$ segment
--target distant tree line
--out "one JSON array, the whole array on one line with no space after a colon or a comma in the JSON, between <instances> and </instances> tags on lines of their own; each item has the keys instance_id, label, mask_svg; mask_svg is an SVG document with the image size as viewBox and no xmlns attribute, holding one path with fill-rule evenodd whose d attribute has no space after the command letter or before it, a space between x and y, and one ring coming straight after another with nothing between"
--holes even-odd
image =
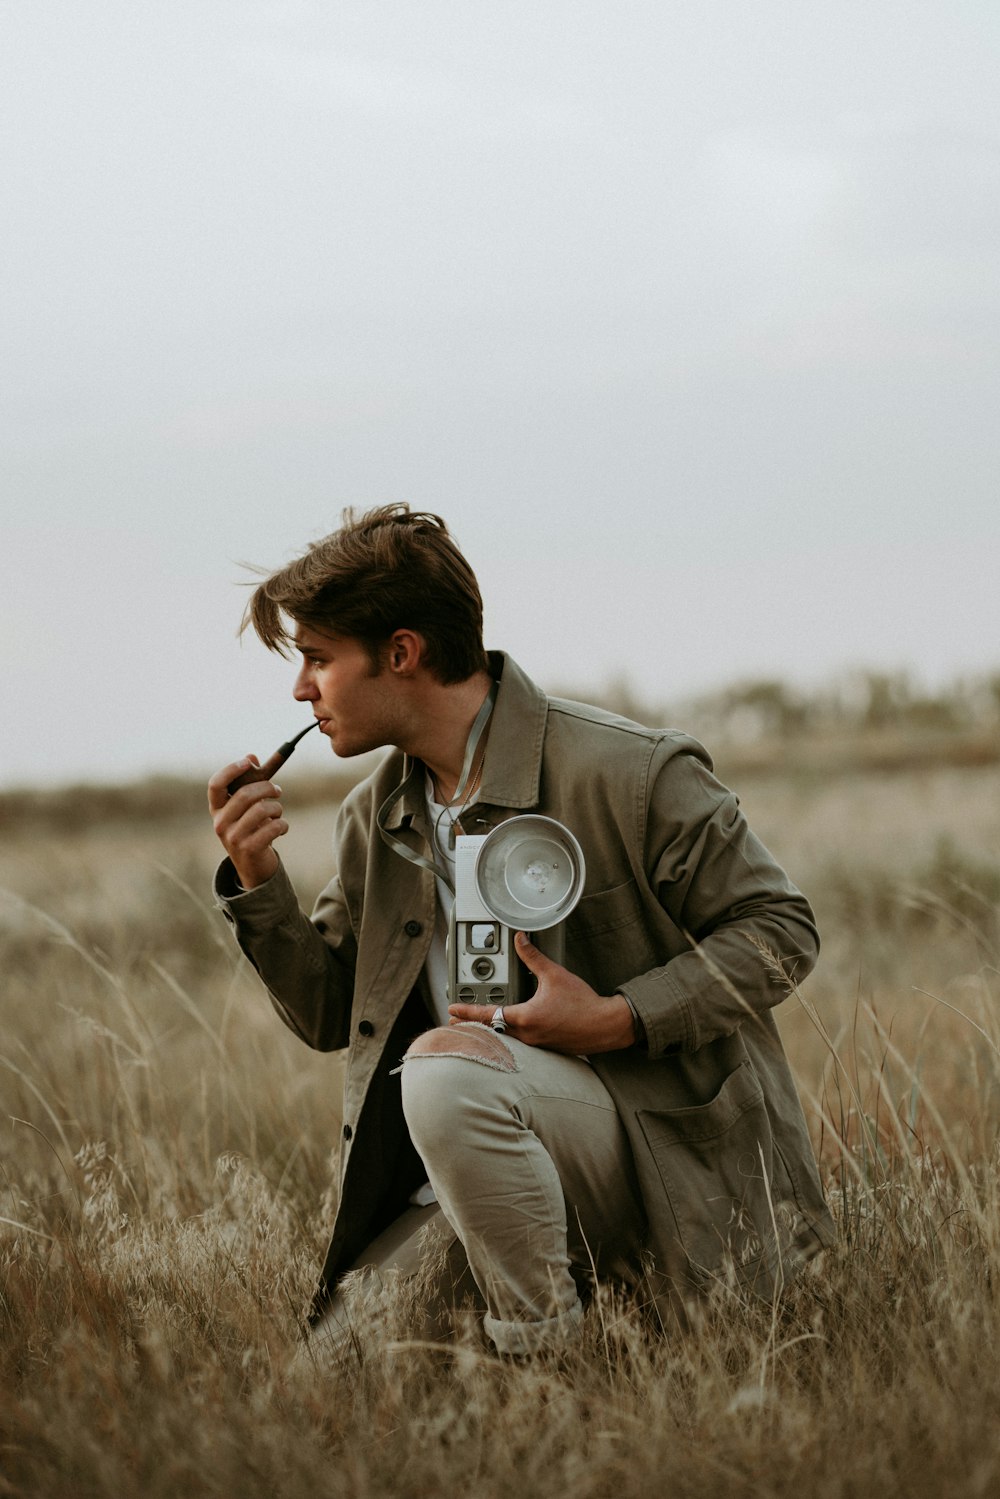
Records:
<instances>
[{"instance_id":1,"label":"distant tree line","mask_svg":"<svg viewBox=\"0 0 1000 1499\"><path fill-rule=\"evenodd\" d=\"M660 705L644 700L623 676L598 689L556 691L556 695L586 699L642 723L686 730L709 745L726 775L751 770L783 774L820 768L835 772L861 768L891 771L930 765L980 766L1000 761L1000 672L957 679L933 693L921 688L910 673L860 670L808 692L775 678L753 679L707 694ZM51 828L70 833L126 822L138 826L156 824L181 816L204 819L204 779L160 775L123 785L76 785L47 788L29 786L0 792L0 834ZM289 774L285 792L300 805L340 801L363 772L352 762L334 762L327 771Z\"/></svg>"},{"instance_id":2,"label":"distant tree line","mask_svg":"<svg viewBox=\"0 0 1000 1499\"><path fill-rule=\"evenodd\" d=\"M934 691L922 687L908 670L886 672L867 669L848 673L809 691L776 678L757 678L738 682L714 692L657 705L643 700L626 677L615 678L591 698L609 709L639 721L689 729L718 741L736 744L842 734L860 735L880 731L943 734L1000 730L1000 672L957 678Z\"/></svg>"}]
</instances>

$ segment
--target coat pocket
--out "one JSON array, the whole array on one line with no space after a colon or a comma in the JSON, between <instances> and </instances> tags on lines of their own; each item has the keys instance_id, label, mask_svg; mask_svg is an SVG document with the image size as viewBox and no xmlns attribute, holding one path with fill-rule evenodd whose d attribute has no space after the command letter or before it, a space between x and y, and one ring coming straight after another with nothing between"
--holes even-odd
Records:
<instances>
[{"instance_id":1,"label":"coat pocket","mask_svg":"<svg viewBox=\"0 0 1000 1499\"><path fill-rule=\"evenodd\" d=\"M730 1264L741 1281L756 1289L770 1279L775 1243L770 1185L772 1180L773 1146L771 1130L759 1082L749 1062L744 1061L728 1076L715 1097L703 1105L660 1111L642 1110L637 1117L676 1222L676 1234L688 1263L689 1278L701 1286Z\"/></svg>"},{"instance_id":2,"label":"coat pocket","mask_svg":"<svg viewBox=\"0 0 1000 1499\"><path fill-rule=\"evenodd\" d=\"M658 955L651 933L647 929L641 896L635 880L631 879L615 887L584 896L567 919L567 966L602 994L612 993L620 984L664 961L668 955Z\"/></svg>"}]
</instances>

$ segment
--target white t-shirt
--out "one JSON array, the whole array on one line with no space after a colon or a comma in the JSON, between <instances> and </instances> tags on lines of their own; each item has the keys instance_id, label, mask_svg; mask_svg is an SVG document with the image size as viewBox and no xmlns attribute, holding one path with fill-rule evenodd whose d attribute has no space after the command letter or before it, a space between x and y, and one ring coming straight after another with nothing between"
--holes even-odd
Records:
<instances>
[{"instance_id":1,"label":"white t-shirt","mask_svg":"<svg viewBox=\"0 0 1000 1499\"><path fill-rule=\"evenodd\" d=\"M433 1018L439 1025L448 1026L448 979L447 936L454 899L453 892L440 876L436 876L437 892L435 926L425 965ZM433 799L431 778L428 774L425 785L425 797L435 861L447 867L454 880L455 868L455 852L448 847L448 831L454 814ZM428 1181L413 1192L409 1200L412 1205L425 1206L438 1200Z\"/></svg>"},{"instance_id":2,"label":"white t-shirt","mask_svg":"<svg viewBox=\"0 0 1000 1499\"><path fill-rule=\"evenodd\" d=\"M435 927L425 966L432 1007L432 1016L438 1024L446 1026L448 1022L448 982L447 937L454 900L453 892L442 877L436 876L437 893ZM454 881L456 859L454 851L449 848L448 831L456 814L433 800L431 779L426 777L425 796L435 862L447 867Z\"/></svg>"}]
</instances>

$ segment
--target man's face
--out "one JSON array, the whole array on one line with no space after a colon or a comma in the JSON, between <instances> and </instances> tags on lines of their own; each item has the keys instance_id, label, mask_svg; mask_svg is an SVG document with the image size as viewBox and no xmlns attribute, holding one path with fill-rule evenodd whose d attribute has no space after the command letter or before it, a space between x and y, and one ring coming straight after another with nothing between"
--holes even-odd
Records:
<instances>
[{"instance_id":1,"label":"man's face","mask_svg":"<svg viewBox=\"0 0 1000 1499\"><path fill-rule=\"evenodd\" d=\"M300 624L295 630L295 643L304 658L292 693L297 700L311 703L313 712L320 721L320 732L328 738L337 756L348 757L396 743L399 727L398 685L384 666L376 672L366 647L356 639L329 635Z\"/></svg>"}]
</instances>

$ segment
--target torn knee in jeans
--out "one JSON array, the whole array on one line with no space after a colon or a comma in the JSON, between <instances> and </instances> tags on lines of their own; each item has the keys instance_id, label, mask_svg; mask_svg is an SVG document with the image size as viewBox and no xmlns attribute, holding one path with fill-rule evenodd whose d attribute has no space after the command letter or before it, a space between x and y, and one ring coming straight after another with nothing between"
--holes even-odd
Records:
<instances>
[{"instance_id":1,"label":"torn knee in jeans","mask_svg":"<svg viewBox=\"0 0 1000 1499\"><path fill-rule=\"evenodd\" d=\"M499 1071L514 1072L519 1070L518 1064L511 1050L499 1035L483 1024L472 1022L431 1030L415 1038L403 1060L442 1056L471 1060Z\"/></svg>"}]
</instances>

